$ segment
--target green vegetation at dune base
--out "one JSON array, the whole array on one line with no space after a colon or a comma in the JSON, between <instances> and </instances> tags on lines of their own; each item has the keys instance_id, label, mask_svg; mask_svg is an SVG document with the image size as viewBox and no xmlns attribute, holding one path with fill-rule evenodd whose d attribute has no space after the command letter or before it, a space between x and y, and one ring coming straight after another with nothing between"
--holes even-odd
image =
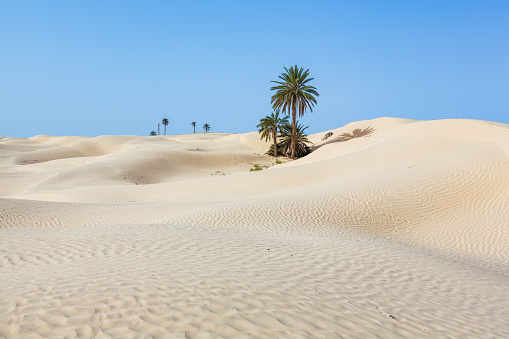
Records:
<instances>
[{"instance_id":1,"label":"green vegetation at dune base","mask_svg":"<svg viewBox=\"0 0 509 339\"><path fill-rule=\"evenodd\" d=\"M253 168L250 168L250 172L257 171L261 171L262 169L262 167L260 165L256 164L255 164Z\"/></svg>"}]
</instances>

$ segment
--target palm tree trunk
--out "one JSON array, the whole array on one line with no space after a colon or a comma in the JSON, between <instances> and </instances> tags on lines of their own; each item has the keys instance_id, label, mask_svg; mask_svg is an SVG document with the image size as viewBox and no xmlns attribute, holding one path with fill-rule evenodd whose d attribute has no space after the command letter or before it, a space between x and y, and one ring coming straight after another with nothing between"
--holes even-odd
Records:
<instances>
[{"instance_id":1,"label":"palm tree trunk","mask_svg":"<svg viewBox=\"0 0 509 339\"><path fill-rule=\"evenodd\" d=\"M164 135L166 135L166 125L164 125Z\"/></svg>"},{"instance_id":2,"label":"palm tree trunk","mask_svg":"<svg viewBox=\"0 0 509 339\"><path fill-rule=\"evenodd\" d=\"M295 101L292 106L292 130L291 149L291 158L294 159L295 159L296 153L296 110Z\"/></svg>"},{"instance_id":3,"label":"palm tree trunk","mask_svg":"<svg viewBox=\"0 0 509 339\"><path fill-rule=\"evenodd\" d=\"M277 135L277 129L275 130L273 130L273 134L274 146L274 155L277 159L278 154L277 156L277 139L276 141Z\"/></svg>"}]
</instances>

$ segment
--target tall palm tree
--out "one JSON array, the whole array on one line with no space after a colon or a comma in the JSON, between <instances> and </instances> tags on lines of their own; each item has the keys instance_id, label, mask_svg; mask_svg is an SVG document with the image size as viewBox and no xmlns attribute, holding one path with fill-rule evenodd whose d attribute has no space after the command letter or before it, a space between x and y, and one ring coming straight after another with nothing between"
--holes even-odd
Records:
<instances>
[{"instance_id":1,"label":"tall palm tree","mask_svg":"<svg viewBox=\"0 0 509 339\"><path fill-rule=\"evenodd\" d=\"M165 117L162 121L162 123L164 126L164 135L166 135L166 127L169 123L168 119L166 118Z\"/></svg>"},{"instance_id":2,"label":"tall palm tree","mask_svg":"<svg viewBox=\"0 0 509 339\"><path fill-rule=\"evenodd\" d=\"M194 132L195 133L196 122L192 122L191 125L193 126Z\"/></svg>"},{"instance_id":3,"label":"tall palm tree","mask_svg":"<svg viewBox=\"0 0 509 339\"><path fill-rule=\"evenodd\" d=\"M274 155L277 159L278 154L277 153L277 133L279 129L281 131L284 125L288 123L288 117L286 116L282 118L279 117L279 111L276 111L276 113L271 113L271 115L264 118L260 119L260 124L257 125L258 131L261 135L261 139L265 138L266 142L272 136L274 147Z\"/></svg>"},{"instance_id":4,"label":"tall palm tree","mask_svg":"<svg viewBox=\"0 0 509 339\"><path fill-rule=\"evenodd\" d=\"M206 122L203 126L203 130L204 129L206 133L210 130L211 126L207 123Z\"/></svg>"},{"instance_id":5,"label":"tall palm tree","mask_svg":"<svg viewBox=\"0 0 509 339\"><path fill-rule=\"evenodd\" d=\"M317 103L315 96L319 96L314 86L312 86L306 84L315 78L308 78L309 70L304 71L302 67L299 69L296 65L288 70L285 66L286 73L282 73L279 77L282 81L270 81L278 84L270 89L277 92L272 96L271 101L274 110L282 109L289 116L291 111L292 123L292 129L291 158L295 160L296 148L297 110L300 118L304 115L308 107L312 113L313 106Z\"/></svg>"}]
</instances>

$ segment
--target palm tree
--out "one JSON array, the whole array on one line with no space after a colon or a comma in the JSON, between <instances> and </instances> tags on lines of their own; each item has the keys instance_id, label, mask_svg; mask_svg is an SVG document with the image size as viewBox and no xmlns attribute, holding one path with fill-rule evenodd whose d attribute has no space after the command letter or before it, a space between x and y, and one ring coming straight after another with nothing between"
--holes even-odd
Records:
<instances>
[{"instance_id":1,"label":"palm tree","mask_svg":"<svg viewBox=\"0 0 509 339\"><path fill-rule=\"evenodd\" d=\"M166 126L167 126L169 122L167 118L165 118L162 120L162 124L164 125L164 135L166 135Z\"/></svg>"},{"instance_id":2,"label":"palm tree","mask_svg":"<svg viewBox=\"0 0 509 339\"><path fill-rule=\"evenodd\" d=\"M280 118L279 115L279 111L276 111L276 113L271 113L271 115L264 118L260 119L260 124L257 125L257 128L259 128L258 132L261 133L261 139L265 138L266 142L272 136L274 147L274 155L277 159L278 154L277 153L277 146L276 148L277 140L277 133L279 129L281 131L285 124L288 124L288 117Z\"/></svg>"},{"instance_id":3,"label":"palm tree","mask_svg":"<svg viewBox=\"0 0 509 339\"><path fill-rule=\"evenodd\" d=\"M285 68L286 73L282 73L279 77L282 81L270 81L278 84L270 89L277 92L272 96L271 101L274 110L282 109L285 112L292 117L292 135L291 158L295 160L296 152L296 148L297 110L300 118L304 115L308 107L312 113L312 108L317 102L315 97L319 96L314 86L312 86L306 84L315 78L307 78L309 74L309 70L304 71L303 68L298 68L296 64L295 67Z\"/></svg>"},{"instance_id":4,"label":"palm tree","mask_svg":"<svg viewBox=\"0 0 509 339\"><path fill-rule=\"evenodd\" d=\"M203 126L203 130L204 129L206 133L210 130L211 126L207 123L206 122Z\"/></svg>"},{"instance_id":5,"label":"palm tree","mask_svg":"<svg viewBox=\"0 0 509 339\"><path fill-rule=\"evenodd\" d=\"M195 133L196 122L192 122L191 125L193 126L194 132Z\"/></svg>"},{"instance_id":6,"label":"palm tree","mask_svg":"<svg viewBox=\"0 0 509 339\"><path fill-rule=\"evenodd\" d=\"M150 134L150 136L156 136L157 134L155 131L151 131Z\"/></svg>"},{"instance_id":7,"label":"palm tree","mask_svg":"<svg viewBox=\"0 0 509 339\"><path fill-rule=\"evenodd\" d=\"M310 126L305 127L297 122L296 135L296 158L302 157L310 153L311 151L310 147L306 144L311 143L307 138L307 134L305 134L305 130ZM291 155L292 149L292 141L293 127L290 123L286 123L281 131L281 141L277 144L276 151L288 156ZM272 144L271 147L267 153L269 155L274 155L274 147Z\"/></svg>"}]
</instances>

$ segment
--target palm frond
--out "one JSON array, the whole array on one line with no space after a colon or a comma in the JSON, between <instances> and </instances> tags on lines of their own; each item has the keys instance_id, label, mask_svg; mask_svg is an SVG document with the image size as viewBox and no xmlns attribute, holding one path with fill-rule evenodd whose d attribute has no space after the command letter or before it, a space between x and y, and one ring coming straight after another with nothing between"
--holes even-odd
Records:
<instances>
[{"instance_id":1,"label":"palm frond","mask_svg":"<svg viewBox=\"0 0 509 339\"><path fill-rule=\"evenodd\" d=\"M281 136L280 134L281 141L277 143L277 153L290 157L292 152L291 145L292 131L293 127L291 123L286 123L281 131ZM296 137L297 137L296 148L296 157L299 158L305 156L311 152L310 148L307 144L312 144L308 139L305 131L309 126L305 127L297 122ZM270 155L274 155L274 145L271 145L270 149L266 154Z\"/></svg>"}]
</instances>

